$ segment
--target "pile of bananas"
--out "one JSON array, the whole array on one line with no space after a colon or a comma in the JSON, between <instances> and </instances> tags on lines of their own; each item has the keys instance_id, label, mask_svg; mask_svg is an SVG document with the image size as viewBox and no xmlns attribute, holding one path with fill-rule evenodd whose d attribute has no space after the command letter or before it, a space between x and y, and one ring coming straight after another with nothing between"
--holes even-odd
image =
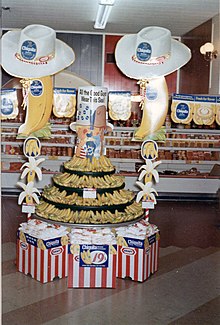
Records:
<instances>
[{"instance_id":1,"label":"pile of bananas","mask_svg":"<svg viewBox=\"0 0 220 325\"><path fill-rule=\"evenodd\" d=\"M36 214L41 217L56 222L62 222L76 224L115 224L135 220L143 215L142 204L135 201L135 193L124 189L124 177L114 174L114 168L109 159L103 155L99 159L93 158L92 161L74 156L70 161L64 163L64 172L53 176L53 180L54 184L45 187L42 194L40 203L36 207ZM92 188L96 189L96 198L84 198L82 190L86 188ZM101 172L101 176L96 174L97 172Z\"/></svg>"},{"instance_id":2,"label":"pile of bananas","mask_svg":"<svg viewBox=\"0 0 220 325\"><path fill-rule=\"evenodd\" d=\"M102 177L94 177L90 175L88 176L86 175L80 176L76 174L70 174L65 172L65 173L60 174L53 177L53 180L55 184L66 187L79 188L94 188L98 189L111 188L116 188L121 187L124 183L124 177L123 177L119 175L105 175Z\"/></svg>"},{"instance_id":3,"label":"pile of bananas","mask_svg":"<svg viewBox=\"0 0 220 325\"><path fill-rule=\"evenodd\" d=\"M64 167L72 171L92 172L109 172L114 171L114 167L111 162L110 159L105 156L100 156L100 158L93 157L91 162L89 158L84 159L76 156L74 156L71 160L64 163Z\"/></svg>"},{"instance_id":4,"label":"pile of bananas","mask_svg":"<svg viewBox=\"0 0 220 325\"><path fill-rule=\"evenodd\" d=\"M143 215L142 207L140 203L134 202L131 205L127 206L123 212L116 211L113 213L109 211L94 211L90 210L88 211L84 210L76 211L72 211L70 208L66 209L60 209L56 208L53 204L50 204L42 200L36 208L36 212L38 216L51 220L61 222L79 224L103 224L110 223L115 224L127 221L135 220Z\"/></svg>"},{"instance_id":5,"label":"pile of bananas","mask_svg":"<svg viewBox=\"0 0 220 325\"><path fill-rule=\"evenodd\" d=\"M80 206L80 207L87 206L93 206L99 207L103 206L108 206L124 204L128 203L134 200L135 194L128 190L123 189L118 191L117 190L112 193L107 193L101 194L97 193L97 199L89 198L84 198L80 196L75 192L69 195L67 193L65 190L61 191L55 186L44 187L44 190L42 194L42 198L54 203L56 206L56 203L61 204Z\"/></svg>"}]
</instances>

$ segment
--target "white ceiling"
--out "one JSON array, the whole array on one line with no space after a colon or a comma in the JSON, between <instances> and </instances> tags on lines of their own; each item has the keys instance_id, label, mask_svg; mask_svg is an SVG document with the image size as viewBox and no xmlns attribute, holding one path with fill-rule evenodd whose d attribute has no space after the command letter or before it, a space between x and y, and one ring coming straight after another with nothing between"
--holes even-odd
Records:
<instances>
[{"instance_id":1,"label":"white ceiling","mask_svg":"<svg viewBox=\"0 0 220 325\"><path fill-rule=\"evenodd\" d=\"M9 7L9 10L2 10L2 28L7 29L22 28L30 24L41 24L49 26L58 31L64 31L98 33L116 33L120 34L129 33L136 33L144 27L154 25L168 28L171 32L173 36L180 36L186 33L215 16L219 14L220 0L116 0L107 24L105 30L95 30L93 27L99 0L1 0L3 9Z\"/></svg>"}]
</instances>

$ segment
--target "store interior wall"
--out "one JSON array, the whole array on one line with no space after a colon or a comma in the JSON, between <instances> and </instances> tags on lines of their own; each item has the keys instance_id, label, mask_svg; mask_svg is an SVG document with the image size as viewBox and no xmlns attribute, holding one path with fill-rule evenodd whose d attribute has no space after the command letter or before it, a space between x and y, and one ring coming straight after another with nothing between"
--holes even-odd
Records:
<instances>
[{"instance_id":1,"label":"store interior wall","mask_svg":"<svg viewBox=\"0 0 220 325\"><path fill-rule=\"evenodd\" d=\"M191 50L192 54L192 58L181 70L179 85L179 93L196 94L209 94L209 80L210 62L206 61L203 56L200 52L200 47L206 43L211 41L212 27L212 20L210 20L192 30L186 34L182 36L182 42L188 46Z\"/></svg>"},{"instance_id":2,"label":"store interior wall","mask_svg":"<svg viewBox=\"0 0 220 325\"><path fill-rule=\"evenodd\" d=\"M218 57L212 61L210 72L209 94L220 94L220 14L219 14L212 18L212 40L214 47L218 52Z\"/></svg>"}]
</instances>

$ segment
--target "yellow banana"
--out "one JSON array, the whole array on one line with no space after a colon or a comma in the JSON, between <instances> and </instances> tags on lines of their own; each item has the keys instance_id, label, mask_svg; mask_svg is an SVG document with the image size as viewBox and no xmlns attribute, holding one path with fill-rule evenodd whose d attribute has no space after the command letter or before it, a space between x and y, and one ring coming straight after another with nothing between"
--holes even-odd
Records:
<instances>
[{"instance_id":1,"label":"yellow banana","mask_svg":"<svg viewBox=\"0 0 220 325\"><path fill-rule=\"evenodd\" d=\"M142 118L140 126L135 133L134 136L135 139L144 139L148 135L153 133L160 129L164 122L167 114L168 108L168 91L166 81L164 77L159 77L161 78L150 79L147 84L146 89L146 94L144 98L143 107L143 111Z\"/></svg>"},{"instance_id":2,"label":"yellow banana","mask_svg":"<svg viewBox=\"0 0 220 325\"><path fill-rule=\"evenodd\" d=\"M27 106L26 110L27 110L25 119L25 123L20 126L18 130L18 134L25 136L27 136L36 131L40 130L45 126L48 121L51 114L52 109L53 95L53 85L51 76L48 76L36 79L32 79L29 90L28 95ZM39 94L35 95L31 88L32 86L39 90ZM41 92L42 89L42 94Z\"/></svg>"}]
</instances>

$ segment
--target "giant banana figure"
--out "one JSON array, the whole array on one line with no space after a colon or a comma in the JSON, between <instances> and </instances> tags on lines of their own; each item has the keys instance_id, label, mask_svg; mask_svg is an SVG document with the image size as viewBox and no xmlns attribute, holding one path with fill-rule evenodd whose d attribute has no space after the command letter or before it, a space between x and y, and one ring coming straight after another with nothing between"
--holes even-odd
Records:
<instances>
[{"instance_id":1,"label":"giant banana figure","mask_svg":"<svg viewBox=\"0 0 220 325\"><path fill-rule=\"evenodd\" d=\"M137 140L142 140L148 135L152 134L160 129L164 123L168 110L168 90L166 82L165 77L159 77L152 79L139 81L140 89L140 93L142 96L142 100L141 104L143 112L142 113L142 118L140 126L134 134L134 138Z\"/></svg>"},{"instance_id":2,"label":"giant banana figure","mask_svg":"<svg viewBox=\"0 0 220 325\"><path fill-rule=\"evenodd\" d=\"M17 133L21 136L28 136L34 132L42 129L47 123L50 117L52 109L53 99L53 84L51 76L42 77L37 79L26 79L21 81L25 93L24 100L26 108L26 112L25 123L20 126Z\"/></svg>"}]
</instances>

